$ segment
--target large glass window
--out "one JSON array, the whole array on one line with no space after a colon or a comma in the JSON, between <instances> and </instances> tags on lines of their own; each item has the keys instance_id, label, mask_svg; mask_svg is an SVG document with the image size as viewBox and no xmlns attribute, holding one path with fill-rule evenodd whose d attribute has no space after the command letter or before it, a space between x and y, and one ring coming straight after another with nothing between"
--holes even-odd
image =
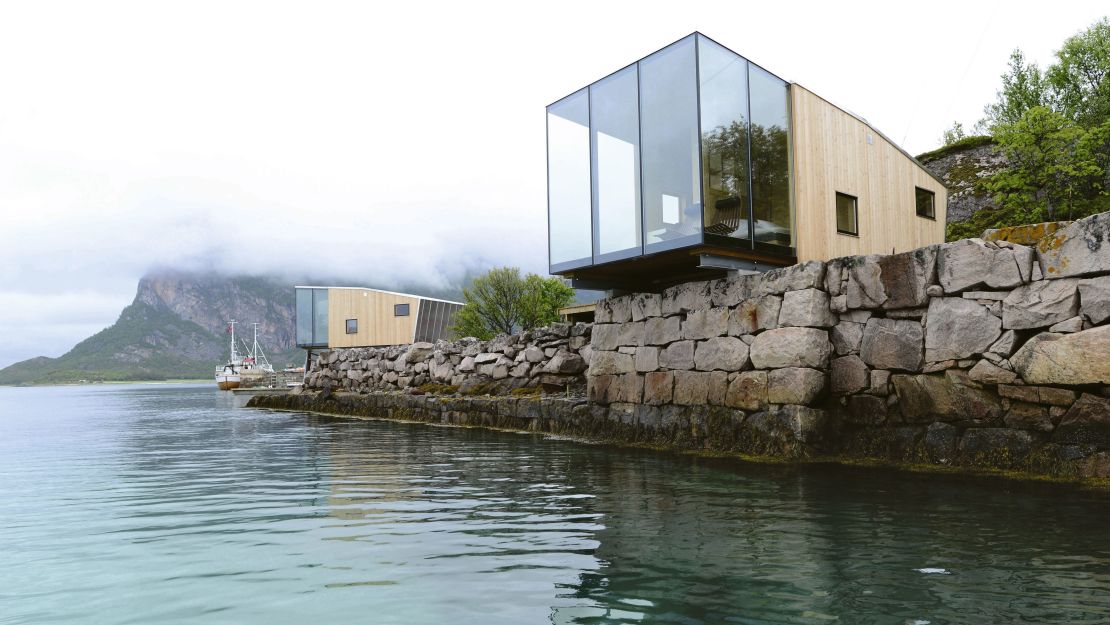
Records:
<instances>
[{"instance_id":1,"label":"large glass window","mask_svg":"<svg viewBox=\"0 0 1110 625\"><path fill-rule=\"evenodd\" d=\"M595 262L629 257L641 254L639 139L637 66L630 66L590 86L590 120L593 140L591 145L594 256Z\"/></svg>"},{"instance_id":2,"label":"large glass window","mask_svg":"<svg viewBox=\"0 0 1110 625\"><path fill-rule=\"evenodd\" d=\"M314 326L313 330L314 334L314 344L321 345L327 345L329 341L328 334L328 289L313 289Z\"/></svg>"},{"instance_id":3,"label":"large glass window","mask_svg":"<svg viewBox=\"0 0 1110 625\"><path fill-rule=\"evenodd\" d=\"M789 117L788 87L785 82L760 68L749 64L750 123L750 144L752 188L752 209L756 242L786 246L792 246L793 214L790 178Z\"/></svg>"},{"instance_id":4,"label":"large glass window","mask_svg":"<svg viewBox=\"0 0 1110 625\"><path fill-rule=\"evenodd\" d=\"M642 60L639 65L640 101L640 135L642 156L644 241L647 253L690 244L700 239L701 217L701 197L698 169L699 150L696 59L694 37L690 36Z\"/></svg>"},{"instance_id":5,"label":"large glass window","mask_svg":"<svg viewBox=\"0 0 1110 625\"><path fill-rule=\"evenodd\" d=\"M584 89L548 107L547 112L549 231L550 264L554 267L563 266L567 268L590 264L592 254L590 160L589 99L588 89Z\"/></svg>"},{"instance_id":6,"label":"large glass window","mask_svg":"<svg viewBox=\"0 0 1110 625\"><path fill-rule=\"evenodd\" d=\"M702 135L701 162L705 201L704 223L705 233L749 239L749 207L747 97L747 60L704 37L698 39L698 55L701 96L700 106Z\"/></svg>"},{"instance_id":7,"label":"large glass window","mask_svg":"<svg viewBox=\"0 0 1110 625\"><path fill-rule=\"evenodd\" d=\"M295 290L296 292L296 345L311 345L314 343L312 335L313 323L312 294L312 289L305 289L299 288Z\"/></svg>"},{"instance_id":8,"label":"large glass window","mask_svg":"<svg viewBox=\"0 0 1110 625\"><path fill-rule=\"evenodd\" d=\"M296 288L296 342L298 346L315 347L328 346L328 291L325 287L320 289L306 288Z\"/></svg>"}]
</instances>

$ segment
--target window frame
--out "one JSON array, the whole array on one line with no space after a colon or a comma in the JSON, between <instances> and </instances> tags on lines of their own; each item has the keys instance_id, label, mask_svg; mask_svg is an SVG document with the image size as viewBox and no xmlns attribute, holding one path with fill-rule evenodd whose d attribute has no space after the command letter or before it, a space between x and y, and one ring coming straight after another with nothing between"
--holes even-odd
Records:
<instances>
[{"instance_id":1,"label":"window frame","mask_svg":"<svg viewBox=\"0 0 1110 625\"><path fill-rule=\"evenodd\" d=\"M834 191L834 214L835 226L837 234L856 237L859 238L859 228L858 207L859 201L858 197L850 194L837 191ZM841 196L852 200L853 212L853 222L855 227L855 231L848 231L840 229L839 219L838 200Z\"/></svg>"},{"instance_id":2,"label":"window frame","mask_svg":"<svg viewBox=\"0 0 1110 625\"><path fill-rule=\"evenodd\" d=\"M915 185L914 189L915 205L915 214L919 217L935 221L936 219L936 194L934 191ZM931 214L921 214L918 202L918 191L929 193Z\"/></svg>"},{"instance_id":3,"label":"window frame","mask_svg":"<svg viewBox=\"0 0 1110 625\"><path fill-rule=\"evenodd\" d=\"M408 303L398 303L394 305L394 317L406 317L411 315L410 304ZM403 313L399 312L403 310Z\"/></svg>"},{"instance_id":4,"label":"window frame","mask_svg":"<svg viewBox=\"0 0 1110 625\"><path fill-rule=\"evenodd\" d=\"M358 333L358 318L345 319L345 334L349 335ZM352 327L352 321L353 323L353 330Z\"/></svg>"}]
</instances>

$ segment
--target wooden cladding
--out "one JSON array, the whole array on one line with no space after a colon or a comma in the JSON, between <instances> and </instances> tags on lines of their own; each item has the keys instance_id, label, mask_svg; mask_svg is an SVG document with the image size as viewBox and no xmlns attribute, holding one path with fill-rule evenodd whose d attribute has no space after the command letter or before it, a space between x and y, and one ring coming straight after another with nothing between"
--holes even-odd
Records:
<instances>
[{"instance_id":1,"label":"wooden cladding","mask_svg":"<svg viewBox=\"0 0 1110 625\"><path fill-rule=\"evenodd\" d=\"M448 337L461 304L369 289L353 288L328 288L328 346L333 348L340 347L361 347L406 344L416 341L433 341Z\"/></svg>"},{"instance_id":2,"label":"wooden cladding","mask_svg":"<svg viewBox=\"0 0 1110 625\"><path fill-rule=\"evenodd\" d=\"M329 347L353 347L404 344L412 342L417 318L411 315L398 317L394 315L394 306L398 304L409 304L411 309L419 305L420 298L366 289L342 288L329 288L328 292L329 308ZM345 333L346 319L357 319L357 332L352 334Z\"/></svg>"},{"instance_id":3,"label":"wooden cladding","mask_svg":"<svg viewBox=\"0 0 1110 625\"><path fill-rule=\"evenodd\" d=\"M797 255L799 263L815 259L825 260L841 256L901 252L944 241L947 192L944 186L907 155L866 123L796 84L791 84L791 97L796 209ZM837 192L857 198L856 236L837 232ZM918 189L934 193L933 218L918 217L917 208Z\"/></svg>"}]
</instances>

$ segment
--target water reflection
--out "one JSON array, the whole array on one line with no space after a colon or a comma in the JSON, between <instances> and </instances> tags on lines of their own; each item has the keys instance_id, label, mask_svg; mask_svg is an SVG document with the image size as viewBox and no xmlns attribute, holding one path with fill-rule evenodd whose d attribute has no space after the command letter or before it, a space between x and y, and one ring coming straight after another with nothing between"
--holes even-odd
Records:
<instances>
[{"instance_id":1,"label":"water reflection","mask_svg":"<svg viewBox=\"0 0 1110 625\"><path fill-rule=\"evenodd\" d=\"M242 410L209 388L126 388L114 389L0 389L0 417L8 428L0 441L0 516L5 549L0 554L0 623L75 622L122 623L301 623L310 619L383 623L843 623L972 622L1098 623L1110 620L1110 503L1102 496L1003 482L832 469L751 466L547 440L535 436Z\"/></svg>"}]
</instances>

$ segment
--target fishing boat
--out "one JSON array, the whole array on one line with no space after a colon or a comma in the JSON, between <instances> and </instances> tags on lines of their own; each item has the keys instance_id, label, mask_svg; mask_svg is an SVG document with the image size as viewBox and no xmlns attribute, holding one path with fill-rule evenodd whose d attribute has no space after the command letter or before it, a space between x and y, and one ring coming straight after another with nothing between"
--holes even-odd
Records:
<instances>
[{"instance_id":1,"label":"fishing boat","mask_svg":"<svg viewBox=\"0 0 1110 625\"><path fill-rule=\"evenodd\" d=\"M230 339L229 357L226 364L215 371L215 379L220 390L230 390L245 386L257 386L265 383L274 371L266 356L258 342L258 323L253 323L253 343L249 347L244 343L246 350L246 356L241 355L236 344L235 330L236 320L230 320L228 328Z\"/></svg>"}]
</instances>

